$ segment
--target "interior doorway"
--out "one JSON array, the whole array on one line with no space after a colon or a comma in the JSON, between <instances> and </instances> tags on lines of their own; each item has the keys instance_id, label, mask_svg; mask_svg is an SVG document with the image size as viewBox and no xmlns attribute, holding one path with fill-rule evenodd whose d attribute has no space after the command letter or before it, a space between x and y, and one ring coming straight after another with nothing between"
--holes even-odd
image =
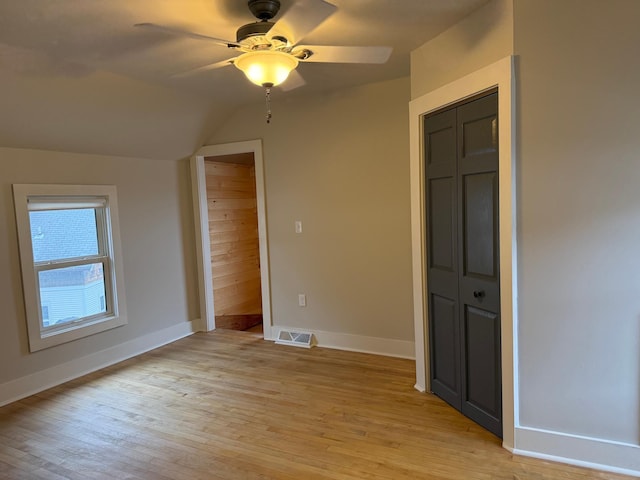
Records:
<instances>
[{"instance_id":1,"label":"interior doorway","mask_svg":"<svg viewBox=\"0 0 640 480\"><path fill-rule=\"evenodd\" d=\"M211 257L211 271L213 284L215 324L217 328L255 331L262 328L262 307L257 207L254 154L251 152L205 157L205 175L209 232L209 245Z\"/></svg>"},{"instance_id":2,"label":"interior doorway","mask_svg":"<svg viewBox=\"0 0 640 480\"><path fill-rule=\"evenodd\" d=\"M201 313L201 330L206 331L234 326L239 329L251 328L251 323L261 319L264 339L272 339L268 249L262 144L260 140L248 141L202 147L191 159L195 227Z\"/></svg>"},{"instance_id":3,"label":"interior doorway","mask_svg":"<svg viewBox=\"0 0 640 480\"><path fill-rule=\"evenodd\" d=\"M517 402L517 301L517 264L515 255L517 250L515 216L516 207L515 188L516 131L515 120L515 58L509 56L412 100L410 104L410 171L414 316L416 355L416 381L415 388L421 391L431 391L430 353L430 321L427 298L428 284L426 264L427 247L429 240L426 233L424 156L423 145L423 121L426 115L496 88L499 92L498 113L500 120L498 127L499 157L498 180L499 204L498 235L500 240L499 259L500 297L500 320L503 447L514 450L516 427L518 417Z\"/></svg>"}]
</instances>

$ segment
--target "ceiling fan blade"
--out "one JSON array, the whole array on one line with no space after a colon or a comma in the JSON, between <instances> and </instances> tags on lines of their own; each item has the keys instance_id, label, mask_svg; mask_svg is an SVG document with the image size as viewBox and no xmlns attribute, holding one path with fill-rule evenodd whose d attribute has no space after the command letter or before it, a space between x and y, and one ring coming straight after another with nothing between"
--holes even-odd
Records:
<instances>
[{"instance_id":1,"label":"ceiling fan blade","mask_svg":"<svg viewBox=\"0 0 640 480\"><path fill-rule=\"evenodd\" d=\"M285 82L279 85L279 88L284 91L289 91L300 87L306 84L304 79L297 70L292 70L289 75Z\"/></svg>"},{"instance_id":2,"label":"ceiling fan blade","mask_svg":"<svg viewBox=\"0 0 640 480\"><path fill-rule=\"evenodd\" d=\"M298 0L291 6L267 33L267 37L270 39L274 37L285 37L291 46L296 44L337 10L337 7L323 0Z\"/></svg>"},{"instance_id":3,"label":"ceiling fan blade","mask_svg":"<svg viewBox=\"0 0 640 480\"><path fill-rule=\"evenodd\" d=\"M231 48L240 46L237 42L232 42L210 36L187 31L171 27L168 27L151 23L138 23L133 26L145 29L177 36L183 36L200 40L212 41L222 46Z\"/></svg>"},{"instance_id":4,"label":"ceiling fan blade","mask_svg":"<svg viewBox=\"0 0 640 480\"><path fill-rule=\"evenodd\" d=\"M291 53L296 56L304 49L312 53L308 58L299 59L304 62L339 63L358 63L381 64L386 62L389 58L392 51L392 47L378 46L379 47L356 46L298 46Z\"/></svg>"},{"instance_id":5,"label":"ceiling fan blade","mask_svg":"<svg viewBox=\"0 0 640 480\"><path fill-rule=\"evenodd\" d=\"M193 69L183 72L177 74L171 75L171 78L182 78L194 75L200 73L215 69L224 67L233 64L235 57L233 58L225 59L225 60L206 65Z\"/></svg>"}]
</instances>

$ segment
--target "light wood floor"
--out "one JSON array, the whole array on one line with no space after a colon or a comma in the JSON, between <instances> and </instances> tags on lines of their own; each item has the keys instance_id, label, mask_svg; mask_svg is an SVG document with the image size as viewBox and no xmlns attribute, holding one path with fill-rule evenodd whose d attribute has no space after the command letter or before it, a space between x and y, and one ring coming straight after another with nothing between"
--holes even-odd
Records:
<instances>
[{"instance_id":1,"label":"light wood floor","mask_svg":"<svg viewBox=\"0 0 640 480\"><path fill-rule=\"evenodd\" d=\"M296 480L319 479L465 479L622 479L627 477L515 456L500 447L500 441L433 396L415 391L413 361L316 348L309 350L266 343L258 335L245 332L222 331L196 335L0 409L0 479L279 479Z\"/></svg>"}]
</instances>

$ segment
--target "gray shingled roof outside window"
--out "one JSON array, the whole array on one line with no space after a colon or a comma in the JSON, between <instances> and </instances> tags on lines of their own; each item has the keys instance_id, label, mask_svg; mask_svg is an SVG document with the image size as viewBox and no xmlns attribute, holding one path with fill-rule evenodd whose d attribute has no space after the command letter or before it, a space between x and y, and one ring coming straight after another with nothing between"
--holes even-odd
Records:
<instances>
[{"instance_id":1,"label":"gray shingled roof outside window","mask_svg":"<svg viewBox=\"0 0 640 480\"><path fill-rule=\"evenodd\" d=\"M35 262L57 259L65 259L98 254L95 212L94 209L75 209L73 210L51 210L30 212L30 218L34 258Z\"/></svg>"},{"instance_id":2,"label":"gray shingled roof outside window","mask_svg":"<svg viewBox=\"0 0 640 480\"><path fill-rule=\"evenodd\" d=\"M51 260L75 258L98 254L98 249L95 214L94 209L73 209L71 210L58 210L36 211L30 212L30 219L34 260L38 262ZM40 288L59 286L82 285L96 278L90 274L91 265L85 265L52 271L41 277Z\"/></svg>"}]
</instances>

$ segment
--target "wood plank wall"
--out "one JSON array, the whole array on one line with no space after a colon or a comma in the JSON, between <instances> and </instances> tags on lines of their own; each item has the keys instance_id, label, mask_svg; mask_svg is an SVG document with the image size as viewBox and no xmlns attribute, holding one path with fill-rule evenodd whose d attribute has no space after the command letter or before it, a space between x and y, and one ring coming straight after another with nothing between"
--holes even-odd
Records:
<instances>
[{"instance_id":1,"label":"wood plank wall","mask_svg":"<svg viewBox=\"0 0 640 480\"><path fill-rule=\"evenodd\" d=\"M256 191L255 184L255 167L251 164L240 164L205 160L206 183L208 202L209 226L216 322L217 328L230 328L241 329L248 328L262 321L261 293Z\"/></svg>"}]
</instances>

